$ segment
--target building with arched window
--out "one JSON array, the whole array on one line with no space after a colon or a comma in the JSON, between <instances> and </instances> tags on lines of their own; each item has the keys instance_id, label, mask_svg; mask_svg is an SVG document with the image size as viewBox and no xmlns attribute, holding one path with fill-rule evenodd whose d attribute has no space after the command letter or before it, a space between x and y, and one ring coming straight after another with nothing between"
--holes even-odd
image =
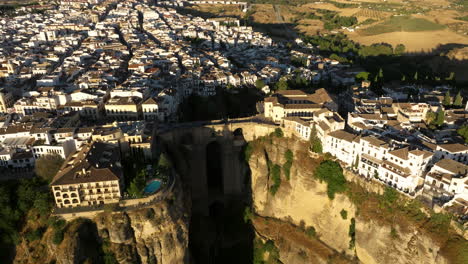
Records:
<instances>
[{"instance_id":1,"label":"building with arched window","mask_svg":"<svg viewBox=\"0 0 468 264\"><path fill-rule=\"evenodd\" d=\"M81 150L68 157L52 181L51 186L57 207L66 207L89 206L113 203L117 203L121 197L121 191L123 183L123 177L122 168L120 162L120 151L118 146L101 142L92 142L84 146Z\"/></svg>"}]
</instances>

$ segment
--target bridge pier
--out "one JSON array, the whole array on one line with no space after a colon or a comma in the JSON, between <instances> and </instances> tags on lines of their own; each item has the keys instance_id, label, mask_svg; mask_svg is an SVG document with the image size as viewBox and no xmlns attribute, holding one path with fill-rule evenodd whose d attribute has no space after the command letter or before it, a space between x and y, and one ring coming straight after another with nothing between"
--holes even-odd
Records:
<instances>
[{"instance_id":1,"label":"bridge pier","mask_svg":"<svg viewBox=\"0 0 468 264\"><path fill-rule=\"evenodd\" d=\"M242 182L239 176L241 172L240 170L239 147L234 146L233 141L231 140L222 144L222 160L223 176L222 174L223 180L223 193L226 195L240 195L242 192Z\"/></svg>"},{"instance_id":2,"label":"bridge pier","mask_svg":"<svg viewBox=\"0 0 468 264\"><path fill-rule=\"evenodd\" d=\"M206 167L206 145L202 144L195 144L191 146L190 159L190 182L192 195L192 199L194 206L196 206L198 210L208 214L208 203L207 199L208 195L207 172Z\"/></svg>"}]
</instances>

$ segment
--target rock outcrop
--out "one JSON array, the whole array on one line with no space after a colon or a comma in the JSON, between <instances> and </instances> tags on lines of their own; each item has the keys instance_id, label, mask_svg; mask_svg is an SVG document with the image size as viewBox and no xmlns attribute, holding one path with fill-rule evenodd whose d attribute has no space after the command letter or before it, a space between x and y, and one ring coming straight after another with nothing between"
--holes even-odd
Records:
<instances>
[{"instance_id":1,"label":"rock outcrop","mask_svg":"<svg viewBox=\"0 0 468 264\"><path fill-rule=\"evenodd\" d=\"M283 138L284 139L267 139L254 144L254 150L249 161L252 179L252 186L253 206L257 215L264 218L271 218L292 224L304 230L310 227L315 228L318 239L336 252L346 256L349 262L359 261L365 263L449 263L441 254L441 246L429 236L418 231L418 226L396 226L394 232L399 235L392 235L392 227L384 225L379 222L359 215L360 208L345 194L337 194L333 200L329 199L327 195L327 185L314 178L313 174L321 158L311 158L307 150L309 145L295 140ZM289 148L294 154L294 161L292 166L289 180L285 179L283 175L280 187L274 196L268 191L272 183L270 176L268 163L273 164L283 165L285 161L284 154ZM370 192L378 192L384 189L376 183L363 182L362 186ZM290 259L297 259L297 256L293 258L290 250L280 251L280 255ZM311 256L305 263L320 263L325 260ZM348 181L358 181L357 176L350 176L350 172L346 172L345 176ZM283 237L280 241L274 241L280 245L285 241L289 241L289 248L295 248L290 244L292 240ZM265 236L271 239L271 235L262 234L262 228L256 228L259 237ZM352 221L356 221L353 228L355 234L353 239L350 230ZM288 263L302 263L300 260ZM305 246L297 245L297 249ZM341 214L345 211L346 215Z\"/></svg>"},{"instance_id":2,"label":"rock outcrop","mask_svg":"<svg viewBox=\"0 0 468 264\"><path fill-rule=\"evenodd\" d=\"M175 187L171 195L164 200L129 210L102 213L91 219L76 219L68 223L65 228L63 240L57 246L52 242L54 231L51 226L46 230L41 240L32 242L23 241L17 248L17 252L14 263L48 263L67 264L90 263L104 263L104 258L109 258L109 256L120 264L153 263L189 263L190 259L188 244L190 209L190 202L185 198L179 182Z\"/></svg>"}]
</instances>

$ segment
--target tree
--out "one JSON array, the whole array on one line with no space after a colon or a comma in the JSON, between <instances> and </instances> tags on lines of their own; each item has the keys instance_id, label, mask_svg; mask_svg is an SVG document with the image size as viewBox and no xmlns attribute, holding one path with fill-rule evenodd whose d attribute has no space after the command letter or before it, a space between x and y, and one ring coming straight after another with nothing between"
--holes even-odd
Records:
<instances>
[{"instance_id":1,"label":"tree","mask_svg":"<svg viewBox=\"0 0 468 264\"><path fill-rule=\"evenodd\" d=\"M435 121L435 125L439 126L439 127L443 125L444 123L445 118L445 114L444 110L440 109L439 109L437 113L436 119Z\"/></svg>"},{"instance_id":2,"label":"tree","mask_svg":"<svg viewBox=\"0 0 468 264\"><path fill-rule=\"evenodd\" d=\"M40 214L41 215L45 215L51 210L52 206L52 198L50 194L50 192L38 192L36 195L33 205L34 208L37 209Z\"/></svg>"},{"instance_id":3,"label":"tree","mask_svg":"<svg viewBox=\"0 0 468 264\"><path fill-rule=\"evenodd\" d=\"M444 97L443 101L443 105L446 106L450 106L452 101L452 99L450 95L450 93L451 92L447 91Z\"/></svg>"},{"instance_id":4,"label":"tree","mask_svg":"<svg viewBox=\"0 0 468 264\"><path fill-rule=\"evenodd\" d=\"M369 77L369 74L371 73L367 72L361 72L357 74L356 74L355 78L359 80L363 80L367 81Z\"/></svg>"},{"instance_id":5,"label":"tree","mask_svg":"<svg viewBox=\"0 0 468 264\"><path fill-rule=\"evenodd\" d=\"M414 81L418 81L418 72L416 71L413 77Z\"/></svg>"},{"instance_id":6,"label":"tree","mask_svg":"<svg viewBox=\"0 0 468 264\"><path fill-rule=\"evenodd\" d=\"M61 156L54 154L50 154L52 155L45 155L36 160L35 165L35 174L48 182L50 182L56 174L62 165L64 161L64 160Z\"/></svg>"},{"instance_id":7,"label":"tree","mask_svg":"<svg viewBox=\"0 0 468 264\"><path fill-rule=\"evenodd\" d=\"M265 82L263 80L259 79L257 79L255 83L256 88L260 90L265 86Z\"/></svg>"},{"instance_id":8,"label":"tree","mask_svg":"<svg viewBox=\"0 0 468 264\"><path fill-rule=\"evenodd\" d=\"M405 51L406 50L405 45L401 44L398 44L395 48L394 54L395 53L397 55L402 55Z\"/></svg>"},{"instance_id":9,"label":"tree","mask_svg":"<svg viewBox=\"0 0 468 264\"><path fill-rule=\"evenodd\" d=\"M384 76L383 73L383 69L381 68L380 67L378 75L379 79L381 79L382 80Z\"/></svg>"},{"instance_id":10,"label":"tree","mask_svg":"<svg viewBox=\"0 0 468 264\"><path fill-rule=\"evenodd\" d=\"M318 153L322 153L323 151L323 147L321 142L317 135L317 132L316 127L314 124L311 130L309 141L310 141L310 150L313 152Z\"/></svg>"},{"instance_id":11,"label":"tree","mask_svg":"<svg viewBox=\"0 0 468 264\"><path fill-rule=\"evenodd\" d=\"M451 74L446 78L446 80L451 81L453 81L455 77L455 73L453 72L449 73Z\"/></svg>"},{"instance_id":12,"label":"tree","mask_svg":"<svg viewBox=\"0 0 468 264\"><path fill-rule=\"evenodd\" d=\"M355 159L355 163L353 165L354 168L357 169L359 165L359 161L360 159L358 154Z\"/></svg>"},{"instance_id":13,"label":"tree","mask_svg":"<svg viewBox=\"0 0 468 264\"><path fill-rule=\"evenodd\" d=\"M455 106L460 107L463 105L463 99L460 92L458 92L455 98L454 103Z\"/></svg>"},{"instance_id":14,"label":"tree","mask_svg":"<svg viewBox=\"0 0 468 264\"><path fill-rule=\"evenodd\" d=\"M288 90L289 87L288 86L287 80L286 80L282 78L281 80L277 82L275 86L276 90L280 91L284 90Z\"/></svg>"},{"instance_id":15,"label":"tree","mask_svg":"<svg viewBox=\"0 0 468 264\"><path fill-rule=\"evenodd\" d=\"M426 114L426 124L433 124L433 123L435 120L437 116L435 112L429 111Z\"/></svg>"},{"instance_id":16,"label":"tree","mask_svg":"<svg viewBox=\"0 0 468 264\"><path fill-rule=\"evenodd\" d=\"M168 158L167 158L166 154L162 153L161 153L158 163L158 167L167 169L172 167L172 165Z\"/></svg>"},{"instance_id":17,"label":"tree","mask_svg":"<svg viewBox=\"0 0 468 264\"><path fill-rule=\"evenodd\" d=\"M128 187L127 191L129 194L130 195L138 198L143 196L143 188L145 187L145 183L146 173L144 169L143 169L139 171L134 179L130 182L130 186Z\"/></svg>"},{"instance_id":18,"label":"tree","mask_svg":"<svg viewBox=\"0 0 468 264\"><path fill-rule=\"evenodd\" d=\"M468 144L468 125L464 125L458 129L457 132L458 134L464 138L466 144L467 142Z\"/></svg>"}]
</instances>

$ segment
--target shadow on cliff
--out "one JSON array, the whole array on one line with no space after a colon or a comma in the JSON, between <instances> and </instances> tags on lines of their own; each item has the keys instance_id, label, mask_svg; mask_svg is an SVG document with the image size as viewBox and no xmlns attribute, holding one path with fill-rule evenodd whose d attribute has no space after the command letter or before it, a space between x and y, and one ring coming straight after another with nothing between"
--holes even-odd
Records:
<instances>
[{"instance_id":1,"label":"shadow on cliff","mask_svg":"<svg viewBox=\"0 0 468 264\"><path fill-rule=\"evenodd\" d=\"M157 140L160 144L160 149L168 154L182 180L184 187L184 191L192 197L192 203L189 233L189 247L193 263L209 264L214 263L253 263L253 249L254 231L250 222L244 220L244 213L246 208L250 208L252 201L250 186L250 171L244 157L244 150L240 151L239 155L232 157L240 168L239 175L233 175L242 181L242 189L240 193L227 195L222 178L223 168L223 161L221 146L217 141L212 142L203 147L206 154L204 168L206 172L206 179L201 178L195 179L193 172L197 168L193 168L194 164L189 160L193 158L194 141L192 137L184 135L172 142L165 142L161 139ZM206 194L201 197L194 193L194 181L206 181L204 188ZM231 139L243 140L243 136L238 130ZM214 135L215 131L209 128L204 128L211 131Z\"/></svg>"}]
</instances>

